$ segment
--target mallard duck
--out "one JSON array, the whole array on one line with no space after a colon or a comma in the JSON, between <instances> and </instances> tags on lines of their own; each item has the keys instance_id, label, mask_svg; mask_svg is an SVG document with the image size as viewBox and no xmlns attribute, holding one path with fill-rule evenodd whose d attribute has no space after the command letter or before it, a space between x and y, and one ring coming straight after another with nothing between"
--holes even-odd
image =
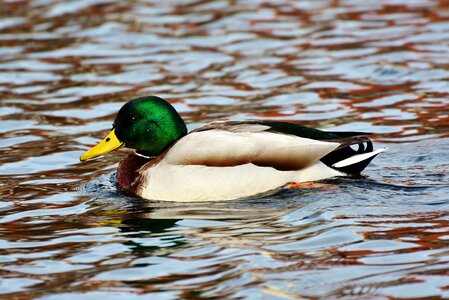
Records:
<instances>
[{"instance_id":1,"label":"mallard duck","mask_svg":"<svg viewBox=\"0 0 449 300\"><path fill-rule=\"evenodd\" d=\"M110 132L100 143L81 155L80 160L83 161L103 155L121 147L136 149L119 163L116 175L118 187L130 194L146 199L177 201L207 201L228 200L248 197L267 192L291 183L300 183L338 176L359 175L375 156L386 149L373 150L373 146L366 133L356 132L337 132L320 130L292 123L271 121L219 121L210 123L188 133L185 123L174 108L164 99L154 96L147 96L131 100L122 106L117 115ZM350 145L359 145L355 151Z\"/></svg>"}]
</instances>

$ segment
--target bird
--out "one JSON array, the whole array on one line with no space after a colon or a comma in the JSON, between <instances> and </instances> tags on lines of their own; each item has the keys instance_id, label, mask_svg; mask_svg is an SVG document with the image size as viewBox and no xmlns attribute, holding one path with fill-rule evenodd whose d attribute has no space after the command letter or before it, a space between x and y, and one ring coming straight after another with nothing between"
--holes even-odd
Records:
<instances>
[{"instance_id":1,"label":"bird","mask_svg":"<svg viewBox=\"0 0 449 300\"><path fill-rule=\"evenodd\" d=\"M155 200L185 202L233 200L254 197L274 191L291 183L301 184L339 176L360 176L361 171L380 153L387 148L373 149L373 142L368 137L369 133L326 131L289 122L261 120L235 121L215 121L188 132L185 122L169 102L157 96L145 96L130 100L123 105L118 112L109 134L99 143L80 156L80 160L84 161L98 157L122 147L135 149L119 162L116 174L116 182L119 189L127 194L147 200Z\"/></svg>"}]
</instances>

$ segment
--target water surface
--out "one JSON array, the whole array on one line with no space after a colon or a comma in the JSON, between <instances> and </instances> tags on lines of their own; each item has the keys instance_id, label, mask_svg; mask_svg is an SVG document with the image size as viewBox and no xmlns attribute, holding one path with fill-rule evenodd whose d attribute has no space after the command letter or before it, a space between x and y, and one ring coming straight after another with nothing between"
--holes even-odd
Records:
<instances>
[{"instance_id":1,"label":"water surface","mask_svg":"<svg viewBox=\"0 0 449 300\"><path fill-rule=\"evenodd\" d=\"M145 1L134 0L36 1L3 1L0 5L0 197L0 297L22 299L98 299L105 296L109 299L318 299L373 299L449 297L449 162L449 7L446 1L417 0L411 1ZM103 137L110 128L117 110L129 99L151 93L169 99L192 129L212 120L267 119L289 121L324 129L374 132L376 146L390 149L374 160L360 179L330 179L300 190L283 189L260 198L219 203L185 204L140 201L117 192L112 174L125 151L81 164L77 157Z\"/></svg>"}]
</instances>

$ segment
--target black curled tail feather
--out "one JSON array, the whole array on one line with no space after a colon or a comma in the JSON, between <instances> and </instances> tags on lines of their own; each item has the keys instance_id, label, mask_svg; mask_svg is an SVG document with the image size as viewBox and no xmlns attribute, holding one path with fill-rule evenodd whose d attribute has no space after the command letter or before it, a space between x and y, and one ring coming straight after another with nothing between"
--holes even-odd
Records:
<instances>
[{"instance_id":1,"label":"black curled tail feather","mask_svg":"<svg viewBox=\"0 0 449 300\"><path fill-rule=\"evenodd\" d=\"M352 133L355 136L351 136L350 132L345 132L340 135L342 138L334 141L342 144L339 147L322 158L321 161L329 167L335 169L348 175L358 176L374 158L378 154L375 154L355 163L347 165L340 167L333 166L339 162L359 154L363 154L373 152L373 144L371 140L365 136L360 133ZM357 145L357 150L353 149L350 145ZM332 133L339 134L337 131Z\"/></svg>"}]
</instances>

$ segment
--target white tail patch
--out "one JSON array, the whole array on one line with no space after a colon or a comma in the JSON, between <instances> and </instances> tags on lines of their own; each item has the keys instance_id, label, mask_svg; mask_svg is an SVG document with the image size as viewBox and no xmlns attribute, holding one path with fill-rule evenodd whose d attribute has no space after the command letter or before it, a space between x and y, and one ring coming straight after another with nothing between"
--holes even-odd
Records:
<instances>
[{"instance_id":1,"label":"white tail patch","mask_svg":"<svg viewBox=\"0 0 449 300\"><path fill-rule=\"evenodd\" d=\"M382 148L371 152L361 154L357 154L336 163L332 165L333 167L338 168L344 167L355 164L374 156L388 149L386 148Z\"/></svg>"}]
</instances>

